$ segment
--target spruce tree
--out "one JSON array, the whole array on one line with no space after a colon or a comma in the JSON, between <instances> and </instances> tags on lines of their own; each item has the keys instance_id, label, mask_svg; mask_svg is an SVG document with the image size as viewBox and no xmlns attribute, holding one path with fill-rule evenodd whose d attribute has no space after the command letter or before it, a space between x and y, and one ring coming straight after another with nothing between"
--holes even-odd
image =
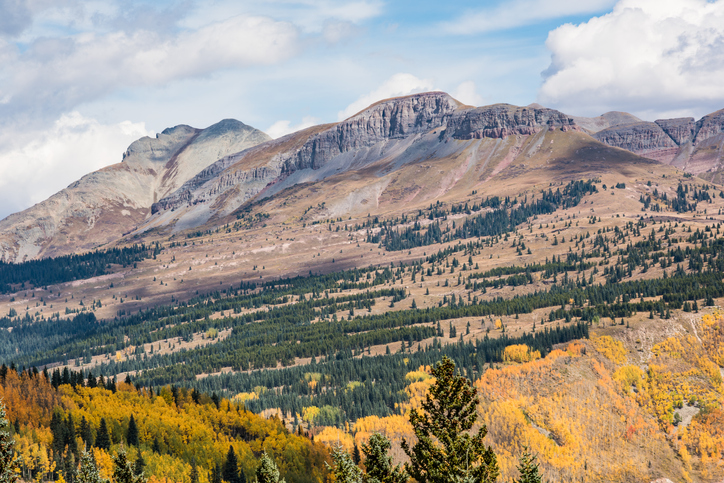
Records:
<instances>
[{"instance_id":1,"label":"spruce tree","mask_svg":"<svg viewBox=\"0 0 724 483\"><path fill-rule=\"evenodd\" d=\"M392 457L387 454L391 446L391 441L380 433L373 433L367 443L362 445L362 450L365 455L365 459L364 463L366 471L364 479L365 483L405 483L408 479L407 473L398 465L392 466Z\"/></svg>"},{"instance_id":2,"label":"spruce tree","mask_svg":"<svg viewBox=\"0 0 724 483\"><path fill-rule=\"evenodd\" d=\"M524 447L523 453L519 458L519 464L517 468L520 473L520 478L514 481L516 483L542 483L542 478L539 472L539 466L536 455L530 453L527 447Z\"/></svg>"},{"instance_id":3,"label":"spruce tree","mask_svg":"<svg viewBox=\"0 0 724 483\"><path fill-rule=\"evenodd\" d=\"M130 446L139 446L139 432L133 415L131 415L129 422L127 433L127 444Z\"/></svg>"},{"instance_id":4,"label":"spruce tree","mask_svg":"<svg viewBox=\"0 0 724 483\"><path fill-rule=\"evenodd\" d=\"M195 458L193 458L192 461L192 465L189 477L190 483L199 483L199 473Z\"/></svg>"},{"instance_id":5,"label":"spruce tree","mask_svg":"<svg viewBox=\"0 0 724 483\"><path fill-rule=\"evenodd\" d=\"M86 419L83 415L80 425L80 435L86 447L87 448L93 446L93 437L90 423Z\"/></svg>"},{"instance_id":6,"label":"spruce tree","mask_svg":"<svg viewBox=\"0 0 724 483\"><path fill-rule=\"evenodd\" d=\"M5 405L0 401L0 483L15 483L20 477L19 469L20 459L15 454L14 446L15 442L8 430L9 423L6 417Z\"/></svg>"},{"instance_id":7,"label":"spruce tree","mask_svg":"<svg viewBox=\"0 0 724 483\"><path fill-rule=\"evenodd\" d=\"M349 454L340 446L336 446L332 452L333 465L331 466L326 463L328 469L333 472L335 479L334 478L335 483L362 483L362 472L360 468L354 464Z\"/></svg>"},{"instance_id":8,"label":"spruce tree","mask_svg":"<svg viewBox=\"0 0 724 483\"><path fill-rule=\"evenodd\" d=\"M359 465L361 461L361 456L360 451L358 446L355 441L352 456L353 462L357 465Z\"/></svg>"},{"instance_id":9,"label":"spruce tree","mask_svg":"<svg viewBox=\"0 0 724 483\"><path fill-rule=\"evenodd\" d=\"M410 421L418 441L411 447L407 440L403 439L402 448L410 458L410 462L405 464L405 469L419 483L447 483L453 481L469 481L479 483L487 483L495 481L500 474L496 456L490 447L486 448L483 441L488 429L483 424L475 435L467 433L477 421L477 405L479 401L476 390L468 379L455 373L455 363L446 356L431 371L436 380L430 389L422 405L422 413L414 408L410 414Z\"/></svg>"},{"instance_id":10,"label":"spruce tree","mask_svg":"<svg viewBox=\"0 0 724 483\"><path fill-rule=\"evenodd\" d=\"M128 460L126 451L122 449L118 454L113 457L114 466L113 477L113 483L146 483L146 478L142 475L135 475L130 461Z\"/></svg>"},{"instance_id":11,"label":"spruce tree","mask_svg":"<svg viewBox=\"0 0 724 483\"><path fill-rule=\"evenodd\" d=\"M261 457L259 466L256 472L257 483L285 483L285 479L280 479L280 474L277 466L268 454L264 451Z\"/></svg>"},{"instance_id":12,"label":"spruce tree","mask_svg":"<svg viewBox=\"0 0 724 483\"><path fill-rule=\"evenodd\" d=\"M140 476L142 476L144 473L146 465L145 461L143 458L141 451L139 449L137 458L134 465L134 471L135 475Z\"/></svg>"},{"instance_id":13,"label":"spruce tree","mask_svg":"<svg viewBox=\"0 0 724 483\"><path fill-rule=\"evenodd\" d=\"M104 418L101 418L99 428L97 432L95 444L96 448L102 449L106 451L110 451L111 442L106 422Z\"/></svg>"},{"instance_id":14,"label":"spruce tree","mask_svg":"<svg viewBox=\"0 0 724 483\"><path fill-rule=\"evenodd\" d=\"M80 464L75 477L75 483L110 483L101 477L91 454L87 451L83 450L80 455Z\"/></svg>"},{"instance_id":15,"label":"spruce tree","mask_svg":"<svg viewBox=\"0 0 724 483\"><path fill-rule=\"evenodd\" d=\"M225 463L224 463L222 471L222 479L228 483L241 483L242 479L241 481L239 474L239 470L237 457L234 450L232 446L230 446Z\"/></svg>"}]
</instances>

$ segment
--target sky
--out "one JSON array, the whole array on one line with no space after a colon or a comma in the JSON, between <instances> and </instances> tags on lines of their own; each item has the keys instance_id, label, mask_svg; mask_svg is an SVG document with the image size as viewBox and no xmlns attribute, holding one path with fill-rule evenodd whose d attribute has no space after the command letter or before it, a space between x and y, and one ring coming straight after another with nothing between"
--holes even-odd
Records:
<instances>
[{"instance_id":1,"label":"sky","mask_svg":"<svg viewBox=\"0 0 724 483\"><path fill-rule=\"evenodd\" d=\"M724 0L447 0L209 0L0 0L0 218L38 203L89 172L120 161L129 143L180 123L202 128L231 117L277 137L311 125L339 121L384 98L441 89L464 103L478 106L502 102L523 106L535 102L574 115L595 116L611 110L628 111L646 120L688 116L699 117L724 107Z\"/></svg>"}]
</instances>

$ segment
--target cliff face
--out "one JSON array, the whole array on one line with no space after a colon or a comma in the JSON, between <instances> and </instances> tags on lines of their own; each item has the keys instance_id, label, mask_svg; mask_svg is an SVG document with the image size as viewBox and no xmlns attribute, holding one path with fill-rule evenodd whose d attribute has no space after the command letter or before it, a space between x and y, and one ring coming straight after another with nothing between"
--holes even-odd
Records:
<instances>
[{"instance_id":1,"label":"cliff face","mask_svg":"<svg viewBox=\"0 0 724 483\"><path fill-rule=\"evenodd\" d=\"M565 130L581 130L570 117L558 111L544 108L522 108L505 104L500 104L487 107L459 111L452 115L447 127L450 136L455 139L503 138L515 135L529 135L537 133L544 129L559 127Z\"/></svg>"},{"instance_id":2,"label":"cliff face","mask_svg":"<svg viewBox=\"0 0 724 483\"><path fill-rule=\"evenodd\" d=\"M362 149L390 139L400 139L430 131L443 125L458 107L457 101L443 93L426 93L418 95L381 102L336 125L329 129L311 137L301 148L284 156L282 172L289 173L302 169L318 169L333 158L349 151Z\"/></svg>"},{"instance_id":3,"label":"cliff face","mask_svg":"<svg viewBox=\"0 0 724 483\"><path fill-rule=\"evenodd\" d=\"M267 140L268 135L234 120L225 120L203 130L183 125L167 129L153 138L146 137L133 142L124 154L122 162L89 174L42 202L22 212L11 215L0 222L0 260L17 261L46 256L52 256L87 250L112 242L131 231L151 215L150 208L154 202L182 186L185 181L221 157Z\"/></svg>"},{"instance_id":4,"label":"cliff face","mask_svg":"<svg viewBox=\"0 0 724 483\"><path fill-rule=\"evenodd\" d=\"M686 171L720 182L724 173L724 109L703 117L696 123L693 118L660 119L652 123L648 122L628 123L613 126L592 134L596 139L608 145L625 149L645 157L676 166Z\"/></svg>"},{"instance_id":5,"label":"cliff face","mask_svg":"<svg viewBox=\"0 0 724 483\"><path fill-rule=\"evenodd\" d=\"M705 116L696 123L696 131L695 138L697 143L701 142L718 135L724 132L724 109L722 109L706 116Z\"/></svg>"},{"instance_id":6,"label":"cliff face","mask_svg":"<svg viewBox=\"0 0 724 483\"><path fill-rule=\"evenodd\" d=\"M654 122L679 146L684 144L693 140L696 135L697 129L693 118L677 118L673 119L661 119Z\"/></svg>"},{"instance_id":7,"label":"cliff face","mask_svg":"<svg viewBox=\"0 0 724 483\"><path fill-rule=\"evenodd\" d=\"M153 205L153 214L199 204L206 204L205 214L199 210L198 216L205 217L213 216L209 205L213 204L218 211L224 204L227 211L261 193L272 193L301 181L317 181L342 172L364 168L386 158L399 167L401 159L416 160L410 154L416 144L434 150L454 148L452 142L487 138L502 139L512 136L526 136L557 128L566 131L580 129L571 118L555 110L537 107L520 107L504 104L474 108L463 107L449 95L438 91L382 101L340 123L314 128L266 143L217 162L200 172L177 191ZM420 152L414 156L425 157Z\"/></svg>"}]
</instances>

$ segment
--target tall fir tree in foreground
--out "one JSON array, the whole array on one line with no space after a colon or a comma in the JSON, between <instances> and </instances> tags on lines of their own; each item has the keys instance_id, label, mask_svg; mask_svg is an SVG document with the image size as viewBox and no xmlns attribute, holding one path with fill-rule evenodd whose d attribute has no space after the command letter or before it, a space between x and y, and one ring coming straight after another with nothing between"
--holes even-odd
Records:
<instances>
[{"instance_id":1,"label":"tall fir tree in foreground","mask_svg":"<svg viewBox=\"0 0 724 483\"><path fill-rule=\"evenodd\" d=\"M284 479L280 479L280 473L277 466L269 455L268 455L265 450L260 459L260 464L256 471L257 483L286 483Z\"/></svg>"},{"instance_id":2,"label":"tall fir tree in foreground","mask_svg":"<svg viewBox=\"0 0 724 483\"><path fill-rule=\"evenodd\" d=\"M485 447L483 439L487 433L487 428L483 424L475 435L468 433L478 418L477 408L478 402L477 392L468 379L456 373L454 362L447 357L443 357L442 361L433 368L431 372L436 381L431 387L422 405L422 411L413 409L410 414L410 421L418 441L412 446L403 438L402 448L409 457L411 462L405 464L405 469L419 483L449 483L453 482L488 483L494 482L499 477L499 469L496 456L490 447Z\"/></svg>"},{"instance_id":3,"label":"tall fir tree in foreground","mask_svg":"<svg viewBox=\"0 0 724 483\"><path fill-rule=\"evenodd\" d=\"M372 434L367 443L362 445L362 450L365 456L364 464L366 471L364 478L365 483L406 483L408 479L407 473L398 465L392 466L392 457L387 453L391 447L391 443L389 439L379 433Z\"/></svg>"},{"instance_id":4,"label":"tall fir tree in foreground","mask_svg":"<svg viewBox=\"0 0 724 483\"><path fill-rule=\"evenodd\" d=\"M75 483L109 483L108 481L101 477L91 454L88 451L84 450L80 454L80 464L75 476Z\"/></svg>"},{"instance_id":5,"label":"tall fir tree in foreground","mask_svg":"<svg viewBox=\"0 0 724 483\"><path fill-rule=\"evenodd\" d=\"M334 479L335 483L362 483L363 479L362 471L354 462L349 454L340 446L335 446L332 451L332 457L333 463L331 466L325 463L330 471L334 474Z\"/></svg>"},{"instance_id":6,"label":"tall fir tree in foreground","mask_svg":"<svg viewBox=\"0 0 724 483\"><path fill-rule=\"evenodd\" d=\"M114 465L113 478L113 483L146 483L146 478L142 475L136 475L132 465L128 458L125 450L121 449L113 458Z\"/></svg>"},{"instance_id":7,"label":"tall fir tree in foreground","mask_svg":"<svg viewBox=\"0 0 724 483\"><path fill-rule=\"evenodd\" d=\"M14 446L15 442L10 433L9 428L9 423L6 417L5 405L0 401L0 483L15 483L19 478L19 458L15 454Z\"/></svg>"},{"instance_id":8,"label":"tall fir tree in foreground","mask_svg":"<svg viewBox=\"0 0 724 483\"><path fill-rule=\"evenodd\" d=\"M542 477L539 472L539 465L537 462L537 456L532 454L527 447L524 446L523 453L519 458L519 464L517 468L520 474L520 478L514 481L516 483L543 483Z\"/></svg>"}]
</instances>

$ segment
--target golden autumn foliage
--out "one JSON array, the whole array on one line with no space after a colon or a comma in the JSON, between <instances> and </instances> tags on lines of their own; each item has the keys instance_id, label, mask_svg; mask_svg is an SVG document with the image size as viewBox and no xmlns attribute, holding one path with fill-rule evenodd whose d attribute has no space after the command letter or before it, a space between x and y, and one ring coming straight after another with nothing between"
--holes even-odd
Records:
<instances>
[{"instance_id":1,"label":"golden autumn foliage","mask_svg":"<svg viewBox=\"0 0 724 483\"><path fill-rule=\"evenodd\" d=\"M315 441L331 446L341 445L347 452L351 453L354 445L354 438L347 432L341 429L333 427L324 427L322 431L315 435Z\"/></svg>"},{"instance_id":2,"label":"golden autumn foliage","mask_svg":"<svg viewBox=\"0 0 724 483\"><path fill-rule=\"evenodd\" d=\"M623 345L620 341L614 339L610 336L603 336L599 337L595 337L591 340L595 348L602 354L614 363L617 364L624 364L626 361L626 351Z\"/></svg>"},{"instance_id":3,"label":"golden autumn foliage","mask_svg":"<svg viewBox=\"0 0 724 483\"><path fill-rule=\"evenodd\" d=\"M573 341L563 350L554 350L545 357L524 362L525 346L509 349L507 360L521 359L522 363L488 370L474 383L481 398L478 420L486 425L489 432L486 441L496 452L501 469L501 481L509 481L517 476L518 457L526 445L537 455L544 475L551 481L651 481L663 474L678 481L717 481L724 476L724 425L723 394L718 363L724 326L719 318L702 321L701 341L685 334L667 339L654 346L648 366L642 367L629 362L623 342L609 336L596 337L589 341ZM399 447L400 439L414 437L406 414L413 407L418 407L434 380L422 376L429 373L425 367L406 375L408 400L398 407L400 414L384 417L367 417L356 421L350 432L359 447L376 430L392 440L392 455L399 461L405 459ZM674 413L684 406L693 411L695 405L697 413L688 424L672 425Z\"/></svg>"},{"instance_id":4,"label":"golden autumn foliage","mask_svg":"<svg viewBox=\"0 0 724 483\"><path fill-rule=\"evenodd\" d=\"M503 357L503 362L511 362L520 363L529 362L533 360L538 359L541 357L540 351L533 351L525 344L508 345L504 350Z\"/></svg>"},{"instance_id":5,"label":"golden autumn foliage","mask_svg":"<svg viewBox=\"0 0 724 483\"><path fill-rule=\"evenodd\" d=\"M189 482L191 462L194 458L199 468L200 483L206 483L209 469L224 461L229 446L233 446L247 477L252 479L259 455L264 451L273 456L282 474L289 481L323 482L326 476L324 462L328 460L328 453L325 446L289 432L277 418L265 419L225 400L221 401L219 408L206 396L195 404L189 391L178 389L175 399L171 388L163 388L160 395L137 390L131 385L119 383L116 393L100 388L72 387L62 384L56 391L42 375L30 376L9 371L4 385L0 385L0 397L7 403L10 420L18 419L21 430L17 437L18 449L37 465L49 465L46 461L53 437L48 427L54 410L65 416L71 413L78 432L80 422L84 417L96 431L102 417L106 420L112 443L111 454L115 453L124 442L130 418L134 416L138 428L140 448L128 448L134 460L139 450L147 464L146 473L159 481ZM112 471L111 455L94 447L94 456L103 477L109 477ZM152 450L155 444L161 451ZM78 438L80 448L84 443Z\"/></svg>"}]
</instances>

